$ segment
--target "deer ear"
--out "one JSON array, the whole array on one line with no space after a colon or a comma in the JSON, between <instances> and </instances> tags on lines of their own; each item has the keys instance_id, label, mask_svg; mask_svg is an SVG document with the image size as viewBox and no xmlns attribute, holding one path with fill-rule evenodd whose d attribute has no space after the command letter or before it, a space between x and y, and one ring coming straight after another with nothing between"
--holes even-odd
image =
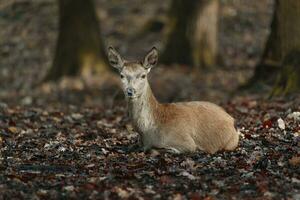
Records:
<instances>
[{"instance_id":1,"label":"deer ear","mask_svg":"<svg viewBox=\"0 0 300 200\"><path fill-rule=\"evenodd\" d=\"M110 65L119 70L121 70L123 67L124 62L122 58L118 52L112 47L110 46L108 49L108 58Z\"/></svg>"},{"instance_id":2,"label":"deer ear","mask_svg":"<svg viewBox=\"0 0 300 200\"><path fill-rule=\"evenodd\" d=\"M143 67L146 69L150 69L156 65L158 61L158 52L156 48L154 46L147 54L144 59L143 63Z\"/></svg>"}]
</instances>

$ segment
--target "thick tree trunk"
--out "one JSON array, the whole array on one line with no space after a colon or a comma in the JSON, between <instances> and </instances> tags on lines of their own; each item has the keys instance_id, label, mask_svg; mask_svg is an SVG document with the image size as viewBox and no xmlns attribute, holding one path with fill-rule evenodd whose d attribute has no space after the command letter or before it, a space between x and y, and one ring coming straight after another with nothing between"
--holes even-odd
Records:
<instances>
[{"instance_id":1,"label":"thick tree trunk","mask_svg":"<svg viewBox=\"0 0 300 200\"><path fill-rule=\"evenodd\" d=\"M101 73L109 70L101 37L99 25L92 0L59 0L59 32L55 55L52 67L46 76L45 80L56 80L63 76L88 75L100 72Z\"/></svg>"},{"instance_id":2,"label":"thick tree trunk","mask_svg":"<svg viewBox=\"0 0 300 200\"><path fill-rule=\"evenodd\" d=\"M289 52L285 57L282 66L282 70L281 70L274 87L272 92L271 95L284 95L292 93L300 92L300 53L299 49L294 51L289 51Z\"/></svg>"},{"instance_id":3,"label":"thick tree trunk","mask_svg":"<svg viewBox=\"0 0 300 200\"><path fill-rule=\"evenodd\" d=\"M256 69L254 77L251 81L255 82L265 82L263 83L274 85L274 88L272 92L273 95L285 94L297 91L300 89L300 51L300 1L290 0L276 0L274 16L271 27L271 33L266 45L265 51L259 64Z\"/></svg>"},{"instance_id":4,"label":"thick tree trunk","mask_svg":"<svg viewBox=\"0 0 300 200\"><path fill-rule=\"evenodd\" d=\"M161 62L165 64L177 63L180 64L205 67L210 67L214 65L216 61L217 51L218 14L218 6L219 8L218 0L173 0L171 5L167 35L167 39L164 51L161 57Z\"/></svg>"}]
</instances>

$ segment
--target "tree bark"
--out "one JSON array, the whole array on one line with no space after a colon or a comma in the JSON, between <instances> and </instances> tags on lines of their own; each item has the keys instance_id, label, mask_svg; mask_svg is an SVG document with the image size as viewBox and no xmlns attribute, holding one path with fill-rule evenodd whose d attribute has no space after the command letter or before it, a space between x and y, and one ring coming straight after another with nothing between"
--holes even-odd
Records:
<instances>
[{"instance_id":1,"label":"tree bark","mask_svg":"<svg viewBox=\"0 0 300 200\"><path fill-rule=\"evenodd\" d=\"M95 73L102 73L109 70L106 57L101 38L100 29L96 14L92 0L58 0L59 4L59 33L57 42L55 55L52 66L46 76L45 80L56 80L63 76L69 76L84 75L88 76Z\"/></svg>"},{"instance_id":2,"label":"tree bark","mask_svg":"<svg viewBox=\"0 0 300 200\"><path fill-rule=\"evenodd\" d=\"M218 16L218 11L219 5L218 0L173 0L170 8L168 29L167 30L167 39L164 51L161 57L161 62L165 64L170 64L175 63L206 68L212 67L216 63L217 49Z\"/></svg>"},{"instance_id":3,"label":"tree bark","mask_svg":"<svg viewBox=\"0 0 300 200\"><path fill-rule=\"evenodd\" d=\"M273 85L272 95L278 95L291 93L299 90L300 88L300 50L300 1L290 0L276 0L275 5L275 9L273 19L271 26L271 32L264 52L261 61L256 68L254 76L252 80L253 83L260 82Z\"/></svg>"},{"instance_id":4,"label":"tree bark","mask_svg":"<svg viewBox=\"0 0 300 200\"><path fill-rule=\"evenodd\" d=\"M271 94L271 96L283 95L287 95L287 94L300 92L300 51L298 50L292 50L294 51L289 51L289 52L285 57L282 66L282 68L276 82Z\"/></svg>"}]
</instances>

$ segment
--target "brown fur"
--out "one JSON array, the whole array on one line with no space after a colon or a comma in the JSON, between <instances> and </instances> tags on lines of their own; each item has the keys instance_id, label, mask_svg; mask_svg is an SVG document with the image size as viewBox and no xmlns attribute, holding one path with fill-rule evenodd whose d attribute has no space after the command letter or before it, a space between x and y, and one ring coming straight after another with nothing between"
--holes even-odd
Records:
<instances>
[{"instance_id":1,"label":"brown fur","mask_svg":"<svg viewBox=\"0 0 300 200\"><path fill-rule=\"evenodd\" d=\"M119 70L122 78L124 92L128 102L128 109L135 130L139 132L145 150L152 148L163 148L176 153L189 152L193 152L199 149L209 153L214 153L220 150L233 150L238 146L239 136L238 132L235 128L234 123L234 119L220 107L212 103L200 101L162 104L157 101L152 92L145 74L148 74L150 70L157 62L158 52L154 47L146 56L143 62L128 62L122 59L115 49L110 47L108 56L111 64ZM129 93L127 91L134 91Z\"/></svg>"},{"instance_id":2,"label":"brown fur","mask_svg":"<svg viewBox=\"0 0 300 200\"><path fill-rule=\"evenodd\" d=\"M150 114L153 118L154 127L148 127L150 131L143 130L138 123L135 122L135 118L133 118L133 123L135 127L141 134L143 143L146 150L152 147L161 148L165 148L172 151L176 150L179 152L192 152L198 149L205 151L209 153L214 153L220 150L234 150L238 144L238 134L234 127L234 119L220 107L214 104L207 102L188 102L178 103L160 104L154 97L150 88L150 86L147 90L145 106L150 106ZM131 105L128 110L131 114L133 111ZM139 120L143 118L143 116L138 116Z\"/></svg>"}]
</instances>

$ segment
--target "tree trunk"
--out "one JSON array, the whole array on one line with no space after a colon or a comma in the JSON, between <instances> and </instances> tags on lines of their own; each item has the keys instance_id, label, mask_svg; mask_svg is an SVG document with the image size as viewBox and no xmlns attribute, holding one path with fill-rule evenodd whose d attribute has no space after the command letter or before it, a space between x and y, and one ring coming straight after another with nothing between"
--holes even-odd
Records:
<instances>
[{"instance_id":1,"label":"tree trunk","mask_svg":"<svg viewBox=\"0 0 300 200\"><path fill-rule=\"evenodd\" d=\"M53 64L45 79L48 80L56 80L63 76L69 76L84 75L88 76L95 73L102 73L109 70L101 37L99 25L92 0L59 0L59 32Z\"/></svg>"},{"instance_id":2,"label":"tree trunk","mask_svg":"<svg viewBox=\"0 0 300 200\"><path fill-rule=\"evenodd\" d=\"M274 87L272 91L271 96L275 95L285 95L287 94L300 92L300 51L298 50L293 50L286 54L282 65L282 70L281 70Z\"/></svg>"},{"instance_id":3,"label":"tree trunk","mask_svg":"<svg viewBox=\"0 0 300 200\"><path fill-rule=\"evenodd\" d=\"M161 57L161 62L165 64L170 64L175 63L187 65L206 67L210 67L214 65L216 61L217 51L217 42L218 20L218 9L219 5L218 0L173 0L171 5L167 35L167 39L164 51Z\"/></svg>"},{"instance_id":4,"label":"tree trunk","mask_svg":"<svg viewBox=\"0 0 300 200\"><path fill-rule=\"evenodd\" d=\"M300 89L300 40L300 1L290 0L276 0L275 5L275 10L273 20L271 26L271 33L266 45L265 51L259 64L256 69L254 77L254 83L259 81L268 84L274 85L272 95L276 95L285 94L297 91Z\"/></svg>"}]
</instances>

